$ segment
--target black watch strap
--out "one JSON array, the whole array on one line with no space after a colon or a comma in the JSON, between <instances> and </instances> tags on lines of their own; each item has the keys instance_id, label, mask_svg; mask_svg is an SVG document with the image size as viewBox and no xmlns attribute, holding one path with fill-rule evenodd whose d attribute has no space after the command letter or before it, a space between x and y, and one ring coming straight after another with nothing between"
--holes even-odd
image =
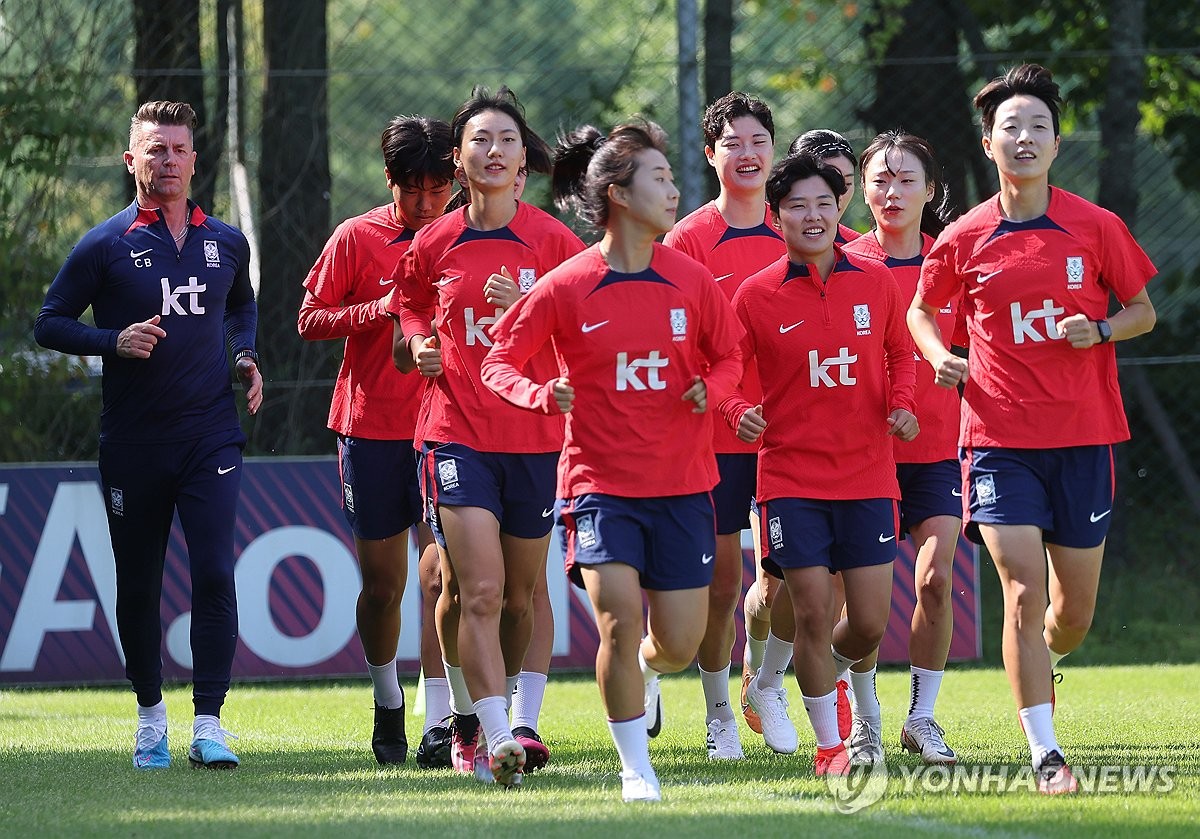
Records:
<instances>
[{"instance_id":1,"label":"black watch strap","mask_svg":"<svg viewBox=\"0 0 1200 839\"><path fill-rule=\"evenodd\" d=\"M254 350L248 349L243 349L236 354L234 358L235 364L243 358L248 358L257 365L259 364L259 356Z\"/></svg>"},{"instance_id":2,"label":"black watch strap","mask_svg":"<svg viewBox=\"0 0 1200 839\"><path fill-rule=\"evenodd\" d=\"M1103 319L1095 321L1099 335L1099 343L1103 344L1108 342L1111 340L1112 334L1111 326L1106 319Z\"/></svg>"}]
</instances>

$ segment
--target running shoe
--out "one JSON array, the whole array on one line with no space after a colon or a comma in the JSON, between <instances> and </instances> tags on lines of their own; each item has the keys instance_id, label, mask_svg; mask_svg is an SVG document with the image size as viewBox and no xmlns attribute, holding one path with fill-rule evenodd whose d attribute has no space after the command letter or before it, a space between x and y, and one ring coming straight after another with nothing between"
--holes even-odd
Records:
<instances>
[{"instance_id":1,"label":"running shoe","mask_svg":"<svg viewBox=\"0 0 1200 839\"><path fill-rule=\"evenodd\" d=\"M756 733L762 734L762 725L761 720L758 715L750 706L747 700L747 689L750 683L757 677L758 671L750 669L744 665L742 677L741 692L741 705L743 716L749 728Z\"/></svg>"},{"instance_id":2,"label":"running shoe","mask_svg":"<svg viewBox=\"0 0 1200 839\"><path fill-rule=\"evenodd\" d=\"M134 767L147 770L169 768L171 763L166 728L166 717L162 719L139 723L135 737L135 748L132 759Z\"/></svg>"},{"instance_id":3,"label":"running shoe","mask_svg":"<svg viewBox=\"0 0 1200 839\"><path fill-rule=\"evenodd\" d=\"M227 746L225 737L237 737L218 725L208 724L202 726L195 734L189 749L188 757L190 765L194 768L233 769L239 765L239 759Z\"/></svg>"},{"instance_id":4,"label":"running shoe","mask_svg":"<svg viewBox=\"0 0 1200 839\"><path fill-rule=\"evenodd\" d=\"M526 757L524 772L531 772L543 767L549 762L550 756L549 750L535 730L526 726L520 726L513 729L514 738L523 747Z\"/></svg>"},{"instance_id":5,"label":"running shoe","mask_svg":"<svg viewBox=\"0 0 1200 839\"><path fill-rule=\"evenodd\" d=\"M850 766L870 766L883 764L885 759L880 728L860 716L853 719L851 735L847 743L849 755Z\"/></svg>"},{"instance_id":6,"label":"running shoe","mask_svg":"<svg viewBox=\"0 0 1200 839\"><path fill-rule=\"evenodd\" d=\"M1048 795L1076 793L1077 789L1077 782L1061 753L1057 751L1051 751L1043 759L1041 763L1035 770L1039 792Z\"/></svg>"},{"instance_id":7,"label":"running shoe","mask_svg":"<svg viewBox=\"0 0 1200 839\"><path fill-rule=\"evenodd\" d=\"M713 720L707 724L707 751L709 760L744 760L745 756L741 744L735 720Z\"/></svg>"},{"instance_id":8,"label":"running shoe","mask_svg":"<svg viewBox=\"0 0 1200 839\"><path fill-rule=\"evenodd\" d=\"M814 758L814 774L819 777L830 775L836 775L845 776L850 774L850 762L847 750L844 744L840 743L835 746L827 749L818 748Z\"/></svg>"},{"instance_id":9,"label":"running shoe","mask_svg":"<svg viewBox=\"0 0 1200 839\"><path fill-rule=\"evenodd\" d=\"M374 755L380 765L399 765L405 762L408 751L408 744L405 732L404 706L394 709L385 708L376 703L374 707L374 723L371 744Z\"/></svg>"},{"instance_id":10,"label":"running shoe","mask_svg":"<svg viewBox=\"0 0 1200 839\"><path fill-rule=\"evenodd\" d=\"M652 738L657 737L661 730L662 724L662 706L660 685L658 676L654 676L645 686L644 701L645 720L648 736Z\"/></svg>"},{"instance_id":11,"label":"running shoe","mask_svg":"<svg viewBox=\"0 0 1200 839\"><path fill-rule=\"evenodd\" d=\"M903 724L900 736L900 743L907 752L919 754L924 764L937 765L951 765L956 763L957 755L943 740L944 730L932 717L910 718Z\"/></svg>"},{"instance_id":12,"label":"running shoe","mask_svg":"<svg viewBox=\"0 0 1200 839\"><path fill-rule=\"evenodd\" d=\"M762 734L765 742L773 751L783 754L792 754L798 749L798 734L788 715L788 701L784 688L761 688L756 678L747 688L746 697L749 704L760 717L762 725Z\"/></svg>"},{"instance_id":13,"label":"running shoe","mask_svg":"<svg viewBox=\"0 0 1200 839\"><path fill-rule=\"evenodd\" d=\"M622 798L624 802L648 802L661 801L661 790L659 782L652 770L647 774L642 774L634 770L621 771L622 791Z\"/></svg>"}]
</instances>

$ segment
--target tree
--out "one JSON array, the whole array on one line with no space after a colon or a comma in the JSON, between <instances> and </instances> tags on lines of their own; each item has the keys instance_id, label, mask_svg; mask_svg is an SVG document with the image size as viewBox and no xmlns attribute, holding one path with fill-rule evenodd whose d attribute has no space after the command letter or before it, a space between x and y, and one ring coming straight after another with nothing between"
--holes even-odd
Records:
<instances>
[{"instance_id":1,"label":"tree","mask_svg":"<svg viewBox=\"0 0 1200 839\"><path fill-rule=\"evenodd\" d=\"M327 105L327 40L325 0L263 0L265 77L262 105L261 160L259 171L261 248L262 259L259 304L259 334L269 402L256 422L252 442L259 450L295 453L304 449L307 441L323 435L327 393L310 388L290 392L285 388L308 379L323 350L301 340L296 329L296 317L303 294L302 282L330 231L330 187ZM272 383L285 389L271 392Z\"/></svg>"},{"instance_id":2,"label":"tree","mask_svg":"<svg viewBox=\"0 0 1200 839\"><path fill-rule=\"evenodd\" d=\"M732 91L732 44L733 22L732 0L706 0L704 10L704 107ZM719 182L713 167L707 167L706 181L708 194L713 197L719 193Z\"/></svg>"},{"instance_id":3,"label":"tree","mask_svg":"<svg viewBox=\"0 0 1200 839\"><path fill-rule=\"evenodd\" d=\"M133 73L138 103L155 100L183 101L189 103L197 114L198 127L194 133L194 147L197 153L197 170L192 185L192 197L205 210L212 210L217 171L219 167L224 129L223 119L210 121L204 91L200 38L200 0L132 0L135 36ZM132 197L133 186L131 181L128 194Z\"/></svg>"}]
</instances>

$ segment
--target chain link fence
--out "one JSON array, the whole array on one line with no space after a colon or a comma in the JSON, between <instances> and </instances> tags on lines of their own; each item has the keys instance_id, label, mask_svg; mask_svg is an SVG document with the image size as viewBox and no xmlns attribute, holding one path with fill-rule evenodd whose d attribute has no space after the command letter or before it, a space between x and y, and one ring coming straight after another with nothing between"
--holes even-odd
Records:
<instances>
[{"instance_id":1,"label":"chain link fence","mask_svg":"<svg viewBox=\"0 0 1200 839\"><path fill-rule=\"evenodd\" d=\"M512 87L526 107L531 124L544 137L586 121L605 127L636 113L661 122L673 137L696 136L694 115L679 115L678 4L664 0L470 0L379 3L368 0L327 0L327 68L308 70L327 80L331 228L340 220L388 200L378 143L383 124L395 113L423 113L449 119L475 84ZM121 158L135 101L135 23L131 0L0 0L0 225L0 252L13 278L0 289L0 418L8 427L0 461L88 460L95 457L99 392L96 368L50 357L32 346L31 324L46 287L70 246L84 231L125 204L132 194ZM962 45L949 24L898 18L925 48L920 59L874 47L896 22L878 11L896 4L750 0L734 4L729 81L769 102L774 111L780 152L799 132L818 127L840 130L858 150L879 130L899 126L934 137L955 185L955 203L963 210L994 190L994 176L980 149L968 99L990 75L1023 60L1042 60L1065 82L1064 141L1053 179L1063 187L1096 200L1099 168L1106 155L1094 108L1082 106L1082 79L1094 79L1109 56L1105 51L1008 54L985 40ZM1123 387L1135 439L1119 450L1121 516L1114 517L1113 556L1155 557L1196 567L1200 398L1190 383L1200 380L1200 297L1194 232L1200 225L1200 194L1185 187L1169 144L1139 132L1126 165L1136 171L1137 216L1127 220L1161 272L1150 288L1161 317L1155 333L1120 347ZM212 214L236 221L230 172L244 166L252 218L260 223L279 209L259 203L254 173L266 153L259 138L266 73L262 0L173 0L173 7L197 18L203 80L206 99L236 89L238 143L223 143L216 160L200 159L197 168L217 171ZM303 431L284 446L252 436L250 453L311 454L332 452L332 437L324 428L329 393L341 354L338 341L308 348L303 377L271 379L273 347L263 347L269 401L264 410L284 412ZM232 74L218 62L217 17L240 7L239 71ZM1153 56L1155 66L1178 60L1196 72L1199 36L1188 51ZM549 209L547 178L533 178L526 198ZM860 230L869 226L867 209L856 198L846 220ZM298 239L291 245L311 263L324 241ZM299 305L303 276L283 277ZM264 277L272 270L272 254L260 254ZM930 52L947 30L951 34L942 53ZM958 95L945 95L947 81L957 84ZM677 171L677 178L705 178Z\"/></svg>"}]
</instances>

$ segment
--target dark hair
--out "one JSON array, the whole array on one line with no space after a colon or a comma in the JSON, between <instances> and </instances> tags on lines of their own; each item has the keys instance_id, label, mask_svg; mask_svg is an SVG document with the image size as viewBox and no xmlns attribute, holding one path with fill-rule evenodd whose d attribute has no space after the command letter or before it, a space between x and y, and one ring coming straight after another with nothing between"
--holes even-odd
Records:
<instances>
[{"instance_id":1,"label":"dark hair","mask_svg":"<svg viewBox=\"0 0 1200 839\"><path fill-rule=\"evenodd\" d=\"M894 149L915 157L922 165L927 183L934 185L934 200L924 204L921 221L921 231L933 237L937 236L953 216L953 210L949 202L948 190L943 180L941 169L936 159L932 146L923 138L905 132L901 129L894 129L878 134L867 146L860 157L859 168L865 187L866 167L875 155L882 152L885 156ZM937 200L939 190L941 194L941 202ZM895 174L888 166L889 173Z\"/></svg>"},{"instance_id":2,"label":"dark hair","mask_svg":"<svg viewBox=\"0 0 1200 839\"><path fill-rule=\"evenodd\" d=\"M136 135L142 124L148 123L171 126L184 126L193 132L197 125L197 118L194 110L188 103L159 100L146 102L141 104L131 119L130 136L130 148L134 146L136 139Z\"/></svg>"},{"instance_id":3,"label":"dark hair","mask_svg":"<svg viewBox=\"0 0 1200 839\"><path fill-rule=\"evenodd\" d=\"M858 161L850 144L842 135L834 131L826 129L815 129L806 132L795 138L789 147L788 156L803 153L811 154L823 160L828 160L840 156L847 158L853 166L857 166Z\"/></svg>"},{"instance_id":4,"label":"dark hair","mask_svg":"<svg viewBox=\"0 0 1200 839\"><path fill-rule=\"evenodd\" d=\"M847 189L842 173L815 154L802 152L797 154L790 154L774 166L766 182L766 197L771 210L774 214L778 214L781 201L789 193L796 182L815 176L821 177L830 187L835 199L839 199L846 193Z\"/></svg>"},{"instance_id":5,"label":"dark hair","mask_svg":"<svg viewBox=\"0 0 1200 839\"><path fill-rule=\"evenodd\" d=\"M1015 96L1024 95L1036 97L1046 104L1051 113L1054 135L1060 136L1060 109L1062 102L1058 84L1054 82L1050 71L1041 65L1025 64L1010 69L1003 76L995 78L981 89L973 99L974 107L981 112L983 135L990 135L993 127L996 111L1002 103Z\"/></svg>"},{"instance_id":6,"label":"dark hair","mask_svg":"<svg viewBox=\"0 0 1200 839\"><path fill-rule=\"evenodd\" d=\"M666 134L658 124L646 121L618 125L606 137L593 125L585 125L560 136L555 149L552 186L555 203L562 210L573 208L581 218L600 230L607 225L610 213L608 190L610 185L627 186L633 181L637 168L636 154L642 150L655 149L666 155Z\"/></svg>"},{"instance_id":7,"label":"dark hair","mask_svg":"<svg viewBox=\"0 0 1200 839\"><path fill-rule=\"evenodd\" d=\"M451 125L454 148L461 148L466 123L478 114L488 111L498 111L512 118L516 124L526 151L526 165L530 171L549 173L552 167L552 152L548 144L528 126L523 109L514 93L506 86L502 86L493 94L484 86L475 86L468 101L464 102L452 120Z\"/></svg>"},{"instance_id":8,"label":"dark hair","mask_svg":"<svg viewBox=\"0 0 1200 839\"><path fill-rule=\"evenodd\" d=\"M701 123L707 148L713 148L722 135L724 127L739 118L747 116L755 118L767 131L773 143L775 136L775 130L772 112L763 101L739 91L733 91L712 102L704 112Z\"/></svg>"},{"instance_id":9,"label":"dark hair","mask_svg":"<svg viewBox=\"0 0 1200 839\"><path fill-rule=\"evenodd\" d=\"M387 173L393 183L419 183L427 179L438 181L453 181L454 167L451 155L452 141L450 126L442 120L421 116L397 116L392 118L381 135L381 147Z\"/></svg>"}]
</instances>

